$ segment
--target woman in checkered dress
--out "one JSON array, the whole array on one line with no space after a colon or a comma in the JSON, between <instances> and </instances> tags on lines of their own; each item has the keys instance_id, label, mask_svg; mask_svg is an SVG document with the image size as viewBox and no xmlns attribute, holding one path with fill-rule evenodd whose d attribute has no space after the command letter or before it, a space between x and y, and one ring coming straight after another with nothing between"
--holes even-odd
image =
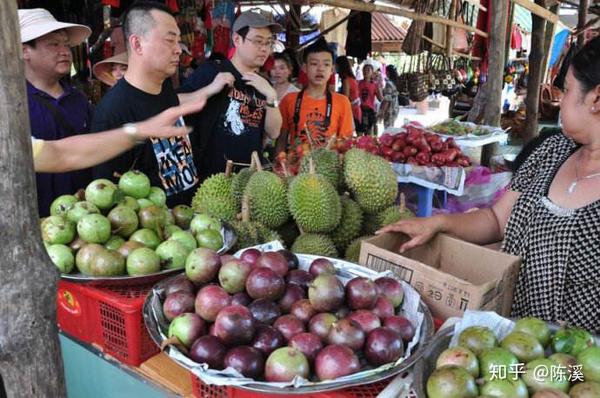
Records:
<instances>
[{"instance_id":1,"label":"woman in checkered dress","mask_svg":"<svg viewBox=\"0 0 600 398\"><path fill-rule=\"evenodd\" d=\"M423 244L439 232L446 232L473 243L484 244L503 240L503 251L522 257L523 261L514 297L513 317L535 316L553 322L562 321L596 332L600 332L600 37L588 43L573 59L566 78L565 92L561 105L563 132L547 139L536 149L515 174L508 191L493 207L466 214L440 215L428 218L402 221L384 228L380 232L396 231L408 234L412 239L402 246L401 251Z\"/></svg>"}]
</instances>

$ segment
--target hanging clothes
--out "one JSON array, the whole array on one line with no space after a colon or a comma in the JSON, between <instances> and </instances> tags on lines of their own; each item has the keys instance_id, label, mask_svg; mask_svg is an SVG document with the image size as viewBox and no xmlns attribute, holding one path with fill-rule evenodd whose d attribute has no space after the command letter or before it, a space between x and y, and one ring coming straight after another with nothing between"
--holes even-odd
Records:
<instances>
[{"instance_id":1,"label":"hanging clothes","mask_svg":"<svg viewBox=\"0 0 600 398\"><path fill-rule=\"evenodd\" d=\"M344 48L347 38L347 20L331 31L324 35L324 37L328 43L337 43L338 55L345 55L345 48ZM338 8L334 8L324 12L321 16L320 25L320 31L323 32L340 20L346 18L349 14L349 10L346 10Z\"/></svg>"},{"instance_id":2,"label":"hanging clothes","mask_svg":"<svg viewBox=\"0 0 600 398\"><path fill-rule=\"evenodd\" d=\"M510 42L511 49L516 50L521 50L522 48L522 42L523 40L520 29L518 25L513 25L511 31L511 44Z\"/></svg>"},{"instance_id":3,"label":"hanging clothes","mask_svg":"<svg viewBox=\"0 0 600 398\"><path fill-rule=\"evenodd\" d=\"M487 75L489 63L488 58L488 39L478 35L474 36L472 55L474 56L482 58L481 67L481 72L483 75ZM477 28L485 32L490 32L492 14L490 11L490 0L480 0L480 4L489 11L485 12L480 9L479 10L477 21Z\"/></svg>"},{"instance_id":4,"label":"hanging clothes","mask_svg":"<svg viewBox=\"0 0 600 398\"><path fill-rule=\"evenodd\" d=\"M362 61L362 60L366 59L371 50L371 14L367 12L359 12L359 15L350 17L347 24L347 36L345 48L347 56L355 57ZM356 12L358 11L352 11L351 14Z\"/></svg>"}]
</instances>

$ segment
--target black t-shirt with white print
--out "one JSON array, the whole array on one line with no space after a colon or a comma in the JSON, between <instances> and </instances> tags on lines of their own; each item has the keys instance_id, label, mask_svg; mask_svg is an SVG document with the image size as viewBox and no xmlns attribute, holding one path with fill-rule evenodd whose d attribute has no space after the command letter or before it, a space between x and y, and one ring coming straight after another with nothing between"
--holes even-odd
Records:
<instances>
[{"instance_id":1,"label":"black t-shirt with white print","mask_svg":"<svg viewBox=\"0 0 600 398\"><path fill-rule=\"evenodd\" d=\"M231 72L235 78L234 87L227 89L223 99L218 95L210 98L205 108L200 112L192 123L195 132L192 136L192 143L194 151L198 158L199 173L202 179L225 170L227 160L231 160L237 163L250 163L251 155L253 151L261 152L264 132L266 113L266 98L253 87L247 84L240 73L230 61L224 61L219 64L208 62L201 65L186 81L179 91L184 92L191 92L206 86L211 83L219 72Z\"/></svg>"},{"instance_id":2,"label":"black t-shirt with white print","mask_svg":"<svg viewBox=\"0 0 600 398\"><path fill-rule=\"evenodd\" d=\"M190 204L199 182L198 173L193 154L189 136L168 138L152 138L113 159L94 168L94 178L107 178L115 180L114 173L121 174L131 169L136 169L145 173L150 179L152 185L164 189L167 195L167 206L172 207L178 204ZM119 127L126 123L132 123L142 121L156 115L166 109L180 103L169 79L164 82L160 94L154 95L143 91L131 85L123 78L106 94L95 109L91 128L93 132L104 131ZM179 119L178 124L184 124L183 119Z\"/></svg>"}]
</instances>

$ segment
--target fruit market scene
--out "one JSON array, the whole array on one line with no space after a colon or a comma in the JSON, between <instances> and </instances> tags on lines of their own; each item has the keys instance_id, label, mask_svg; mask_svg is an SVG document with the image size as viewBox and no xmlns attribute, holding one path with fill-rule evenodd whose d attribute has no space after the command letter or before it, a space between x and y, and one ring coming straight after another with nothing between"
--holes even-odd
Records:
<instances>
[{"instance_id":1,"label":"fruit market scene","mask_svg":"<svg viewBox=\"0 0 600 398\"><path fill-rule=\"evenodd\" d=\"M1 257L0 397L132 398L308 398L600 398L600 0L5 0L0 8L2 59L0 66L0 207Z\"/></svg>"}]
</instances>

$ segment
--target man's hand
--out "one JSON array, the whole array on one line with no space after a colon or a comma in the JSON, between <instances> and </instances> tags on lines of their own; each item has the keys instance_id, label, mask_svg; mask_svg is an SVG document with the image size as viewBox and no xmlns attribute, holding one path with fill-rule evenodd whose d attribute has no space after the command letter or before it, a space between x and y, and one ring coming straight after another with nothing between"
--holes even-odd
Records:
<instances>
[{"instance_id":1,"label":"man's hand","mask_svg":"<svg viewBox=\"0 0 600 398\"><path fill-rule=\"evenodd\" d=\"M225 86L232 87L235 81L235 77L229 72L219 72L216 76L211 84L207 86L205 92L210 96L214 95L220 92ZM201 91L203 90L198 90Z\"/></svg>"},{"instance_id":2,"label":"man's hand","mask_svg":"<svg viewBox=\"0 0 600 398\"><path fill-rule=\"evenodd\" d=\"M255 88L259 92L266 97L268 102L274 102L277 98L277 94L274 88L270 85L268 81L261 76L256 73L245 73L242 77L247 84Z\"/></svg>"}]
</instances>

